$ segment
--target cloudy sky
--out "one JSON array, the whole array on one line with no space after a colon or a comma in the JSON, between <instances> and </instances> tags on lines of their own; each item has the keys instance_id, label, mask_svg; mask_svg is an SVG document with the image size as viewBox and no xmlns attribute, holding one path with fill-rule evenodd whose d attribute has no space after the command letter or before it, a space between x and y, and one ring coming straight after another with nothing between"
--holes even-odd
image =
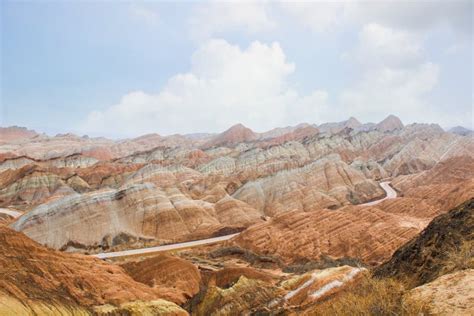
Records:
<instances>
[{"instance_id":1,"label":"cloudy sky","mask_svg":"<svg viewBox=\"0 0 474 316\"><path fill-rule=\"evenodd\" d=\"M164 134L221 131L238 122L258 131L305 122L314 123L344 120L353 115L363 122L379 121L389 114L396 114L405 122L435 122L445 127L460 125L473 128L473 89L472 32L473 6L471 1L325 2L179 2L121 2L1 1L1 87L0 126L21 125L51 134L66 132L113 137L127 137L153 132Z\"/></svg>"}]
</instances>

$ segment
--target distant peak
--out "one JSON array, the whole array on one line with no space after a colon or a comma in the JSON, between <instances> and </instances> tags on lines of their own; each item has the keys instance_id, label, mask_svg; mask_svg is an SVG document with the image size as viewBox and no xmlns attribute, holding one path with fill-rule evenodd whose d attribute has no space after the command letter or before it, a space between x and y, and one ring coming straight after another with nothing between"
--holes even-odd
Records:
<instances>
[{"instance_id":1,"label":"distant peak","mask_svg":"<svg viewBox=\"0 0 474 316\"><path fill-rule=\"evenodd\" d=\"M447 131L454 134L457 134L463 136L469 136L474 134L474 131L470 129L466 128L462 126L456 126L452 128Z\"/></svg>"},{"instance_id":2,"label":"distant peak","mask_svg":"<svg viewBox=\"0 0 474 316\"><path fill-rule=\"evenodd\" d=\"M229 128L228 130L232 130L245 129L249 129L249 128L245 126L241 123L238 123L234 125Z\"/></svg>"},{"instance_id":3,"label":"distant peak","mask_svg":"<svg viewBox=\"0 0 474 316\"><path fill-rule=\"evenodd\" d=\"M255 133L249 128L240 123L239 123L232 126L228 129L222 133L222 135L233 134L237 133L241 133L249 135L254 135Z\"/></svg>"},{"instance_id":4,"label":"distant peak","mask_svg":"<svg viewBox=\"0 0 474 316\"><path fill-rule=\"evenodd\" d=\"M351 116L345 123L345 126L348 127L354 128L359 126L362 125L360 121L359 121L354 117Z\"/></svg>"},{"instance_id":5,"label":"distant peak","mask_svg":"<svg viewBox=\"0 0 474 316\"><path fill-rule=\"evenodd\" d=\"M256 139L257 135L249 128L245 127L243 124L239 123L234 125L222 133L213 138L211 141L206 144L207 146L226 145L236 144L242 142L250 141Z\"/></svg>"},{"instance_id":6,"label":"distant peak","mask_svg":"<svg viewBox=\"0 0 474 316\"><path fill-rule=\"evenodd\" d=\"M138 137L135 138L135 140L143 140L157 138L163 138L157 133L150 133L148 134L142 135Z\"/></svg>"},{"instance_id":7,"label":"distant peak","mask_svg":"<svg viewBox=\"0 0 474 316\"><path fill-rule=\"evenodd\" d=\"M376 125L376 129L383 131L391 131L395 130L402 129L404 126L401 120L396 116L392 114L388 116L383 120Z\"/></svg>"}]
</instances>

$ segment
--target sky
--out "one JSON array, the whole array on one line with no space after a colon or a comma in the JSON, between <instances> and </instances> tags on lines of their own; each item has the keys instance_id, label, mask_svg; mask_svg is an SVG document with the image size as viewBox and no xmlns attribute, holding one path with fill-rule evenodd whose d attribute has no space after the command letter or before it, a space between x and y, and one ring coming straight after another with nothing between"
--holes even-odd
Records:
<instances>
[{"instance_id":1,"label":"sky","mask_svg":"<svg viewBox=\"0 0 474 316\"><path fill-rule=\"evenodd\" d=\"M118 138L153 133L168 135L177 133L220 132L239 122L258 132L304 122L315 124L332 121L341 121L353 116L364 122L378 122L391 113L399 116L404 123L420 122L437 123L446 128L460 125L473 128L473 1L397 1L297 2L243 1L238 2L90 1L3 1L1 3L0 126L20 125L53 135L66 132Z\"/></svg>"}]
</instances>

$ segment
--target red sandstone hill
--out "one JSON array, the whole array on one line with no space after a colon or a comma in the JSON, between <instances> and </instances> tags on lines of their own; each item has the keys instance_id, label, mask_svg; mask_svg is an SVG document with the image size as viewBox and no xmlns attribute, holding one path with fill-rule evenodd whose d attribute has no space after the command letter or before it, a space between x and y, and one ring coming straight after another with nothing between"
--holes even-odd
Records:
<instances>
[{"instance_id":1,"label":"red sandstone hill","mask_svg":"<svg viewBox=\"0 0 474 316\"><path fill-rule=\"evenodd\" d=\"M128 274L136 281L145 284L158 290L161 296L178 304L183 304L199 292L201 280L201 276L200 272L196 266L190 262L183 259L166 254L162 254L142 260L129 262L121 265Z\"/></svg>"},{"instance_id":2,"label":"red sandstone hill","mask_svg":"<svg viewBox=\"0 0 474 316\"><path fill-rule=\"evenodd\" d=\"M223 146L234 145L238 143L246 142L254 140L257 138L257 135L250 129L241 124L237 124L222 133L217 135L204 145L204 147Z\"/></svg>"},{"instance_id":3,"label":"red sandstone hill","mask_svg":"<svg viewBox=\"0 0 474 316\"><path fill-rule=\"evenodd\" d=\"M324 255L336 258L350 257L359 259L369 264L380 263L387 259L398 247L406 242L421 230L418 226L419 220L408 216L391 214L374 207L366 207L349 206L336 210L329 210L325 209L308 212L293 211L278 216L267 222L252 226L238 236L233 242L239 246L264 255L274 255L289 263L310 260L317 261Z\"/></svg>"},{"instance_id":4,"label":"red sandstone hill","mask_svg":"<svg viewBox=\"0 0 474 316\"><path fill-rule=\"evenodd\" d=\"M159 290L135 281L119 267L94 258L82 255L63 253L43 247L25 236L6 227L0 225L0 290L0 314L35 313L41 313L45 314L64 311L72 313L85 309L89 310L95 305L110 304L116 305L121 303L139 300L144 301L151 301L162 297Z\"/></svg>"}]
</instances>

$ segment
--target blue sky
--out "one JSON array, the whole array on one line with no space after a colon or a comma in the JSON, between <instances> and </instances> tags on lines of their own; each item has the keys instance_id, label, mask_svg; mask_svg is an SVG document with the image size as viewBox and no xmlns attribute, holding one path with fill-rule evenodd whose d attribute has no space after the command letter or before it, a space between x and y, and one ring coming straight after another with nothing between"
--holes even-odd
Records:
<instances>
[{"instance_id":1,"label":"blue sky","mask_svg":"<svg viewBox=\"0 0 474 316\"><path fill-rule=\"evenodd\" d=\"M392 113L401 117L404 122L434 122L446 127L461 125L473 127L472 3L468 1L436 2L381 2L313 3L299 4L268 2L138 2L85 2L1 1L1 87L0 126L21 125L51 134L66 132L113 137L129 137L151 132L163 134L222 131L238 121L258 131L304 122L318 123L355 117L362 121L377 121Z\"/></svg>"}]
</instances>

